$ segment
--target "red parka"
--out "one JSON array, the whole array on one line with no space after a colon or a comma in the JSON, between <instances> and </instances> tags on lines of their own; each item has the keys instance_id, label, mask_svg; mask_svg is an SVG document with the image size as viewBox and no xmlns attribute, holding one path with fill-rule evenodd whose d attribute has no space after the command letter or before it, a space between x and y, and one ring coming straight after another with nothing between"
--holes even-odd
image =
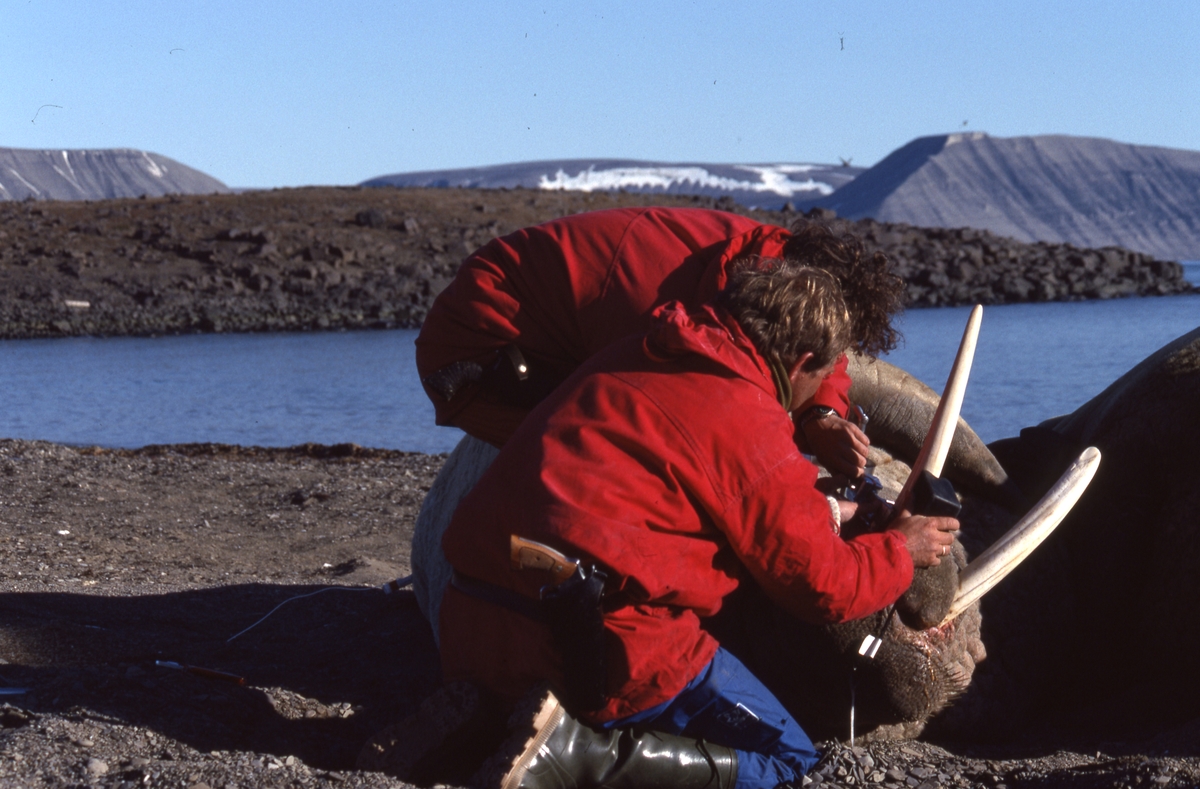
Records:
<instances>
[{"instance_id":1,"label":"red parka","mask_svg":"<svg viewBox=\"0 0 1200 789\"><path fill-rule=\"evenodd\" d=\"M812 487L818 473L792 442L789 415L779 402L769 367L733 319L718 308L708 307L690 315L674 303L661 311L660 322L648 336L627 338L598 353L529 415L457 510L442 542L447 557L458 572L534 599L548 578L538 571L513 571L509 565L509 535L518 534L598 565L608 573L605 623L609 705L589 717L593 722L622 718L672 698L709 662L718 644L700 627L700 618L714 614L745 572L783 607L806 621L829 622L860 618L893 602L911 583L913 566L902 535L894 530L843 540L835 534L827 500ZM441 608L441 648L446 679L468 678L514 696L536 681L560 679L558 656L544 625L496 604L465 595L451 585Z\"/></svg>"},{"instance_id":2,"label":"red parka","mask_svg":"<svg viewBox=\"0 0 1200 789\"><path fill-rule=\"evenodd\" d=\"M532 363L563 371L563 377L613 341L649 330L653 309L677 299L690 311L710 301L725 284L728 263L747 256L780 257L789 234L786 230L722 211L652 207L614 209L574 215L520 230L488 243L465 260L453 282L436 298L416 342L416 363L422 379L456 362L470 361L489 366L500 348L515 342ZM452 424L501 447L528 411L478 397L472 389L456 394L449 403L427 388L435 407L437 424ZM831 406L845 417L850 383L844 358L811 403Z\"/></svg>"}]
</instances>

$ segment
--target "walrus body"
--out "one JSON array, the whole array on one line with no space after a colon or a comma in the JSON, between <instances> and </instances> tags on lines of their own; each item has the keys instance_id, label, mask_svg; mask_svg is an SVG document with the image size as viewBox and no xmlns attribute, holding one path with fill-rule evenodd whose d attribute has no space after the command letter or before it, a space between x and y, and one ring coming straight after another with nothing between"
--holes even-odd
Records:
<instances>
[{"instance_id":1,"label":"walrus body","mask_svg":"<svg viewBox=\"0 0 1200 789\"><path fill-rule=\"evenodd\" d=\"M1165 725L1194 717L1200 705L1200 489L1200 459L1200 332L1199 328L1165 346L1073 412L1021 431L1021 436L996 442L990 447L1030 497L1039 496L1081 447L1096 446L1105 457L1087 493L1055 533L1000 588L982 600L986 639L993 659L982 667L964 698L944 715L938 730L1007 734L1016 721L1045 719L1057 710L1081 710L1069 723L1074 728L1103 727L1106 731L1147 721ZM962 534L968 551L982 550L1003 526L978 517Z\"/></svg>"}]
</instances>

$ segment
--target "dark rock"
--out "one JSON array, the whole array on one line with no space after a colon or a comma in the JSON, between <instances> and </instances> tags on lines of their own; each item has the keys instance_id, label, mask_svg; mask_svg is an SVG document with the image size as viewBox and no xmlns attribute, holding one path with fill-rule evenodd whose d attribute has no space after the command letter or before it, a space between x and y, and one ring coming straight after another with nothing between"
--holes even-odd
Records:
<instances>
[{"instance_id":1,"label":"dark rock","mask_svg":"<svg viewBox=\"0 0 1200 789\"><path fill-rule=\"evenodd\" d=\"M385 219L382 213L377 210L371 209L358 212L355 217L355 222L358 226L363 227L380 228L385 226Z\"/></svg>"}]
</instances>

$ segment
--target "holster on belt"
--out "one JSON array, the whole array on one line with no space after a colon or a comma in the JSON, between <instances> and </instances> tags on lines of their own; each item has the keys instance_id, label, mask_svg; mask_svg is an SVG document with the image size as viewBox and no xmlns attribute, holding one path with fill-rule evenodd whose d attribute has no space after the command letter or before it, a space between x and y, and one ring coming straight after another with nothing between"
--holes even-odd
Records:
<instances>
[{"instance_id":1,"label":"holster on belt","mask_svg":"<svg viewBox=\"0 0 1200 789\"><path fill-rule=\"evenodd\" d=\"M593 566L587 567L550 547L513 535L511 539L512 565L515 570L538 569L550 572L553 581L542 588L541 603L553 639L562 659L564 681L563 700L569 709L584 711L599 709L605 705L606 669L602 602L606 574Z\"/></svg>"},{"instance_id":2,"label":"holster on belt","mask_svg":"<svg viewBox=\"0 0 1200 789\"><path fill-rule=\"evenodd\" d=\"M563 370L539 359L532 359L515 344L509 344L497 350L491 360L453 362L422 379L422 385L448 403L453 402L456 396L473 388L494 401L518 408L531 409L548 396L569 374L570 370Z\"/></svg>"},{"instance_id":3,"label":"holster on belt","mask_svg":"<svg viewBox=\"0 0 1200 789\"><path fill-rule=\"evenodd\" d=\"M483 372L480 382L481 389L494 399L510 406L532 409L545 398L567 377L567 373L556 369L542 360L533 358L514 343L500 349L493 364Z\"/></svg>"}]
</instances>

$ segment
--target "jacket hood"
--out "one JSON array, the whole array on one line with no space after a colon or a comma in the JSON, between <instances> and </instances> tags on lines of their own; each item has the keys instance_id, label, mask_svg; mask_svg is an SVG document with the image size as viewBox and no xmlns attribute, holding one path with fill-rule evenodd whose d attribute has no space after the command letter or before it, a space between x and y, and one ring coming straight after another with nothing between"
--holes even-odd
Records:
<instances>
[{"instance_id":1,"label":"jacket hood","mask_svg":"<svg viewBox=\"0 0 1200 789\"><path fill-rule=\"evenodd\" d=\"M644 350L650 358L663 361L687 354L701 355L733 375L744 379L760 387L774 399L778 399L778 392L770 366L732 316L725 309L709 304L689 314L681 303L676 301L659 307L654 313L655 324L644 339Z\"/></svg>"}]
</instances>

